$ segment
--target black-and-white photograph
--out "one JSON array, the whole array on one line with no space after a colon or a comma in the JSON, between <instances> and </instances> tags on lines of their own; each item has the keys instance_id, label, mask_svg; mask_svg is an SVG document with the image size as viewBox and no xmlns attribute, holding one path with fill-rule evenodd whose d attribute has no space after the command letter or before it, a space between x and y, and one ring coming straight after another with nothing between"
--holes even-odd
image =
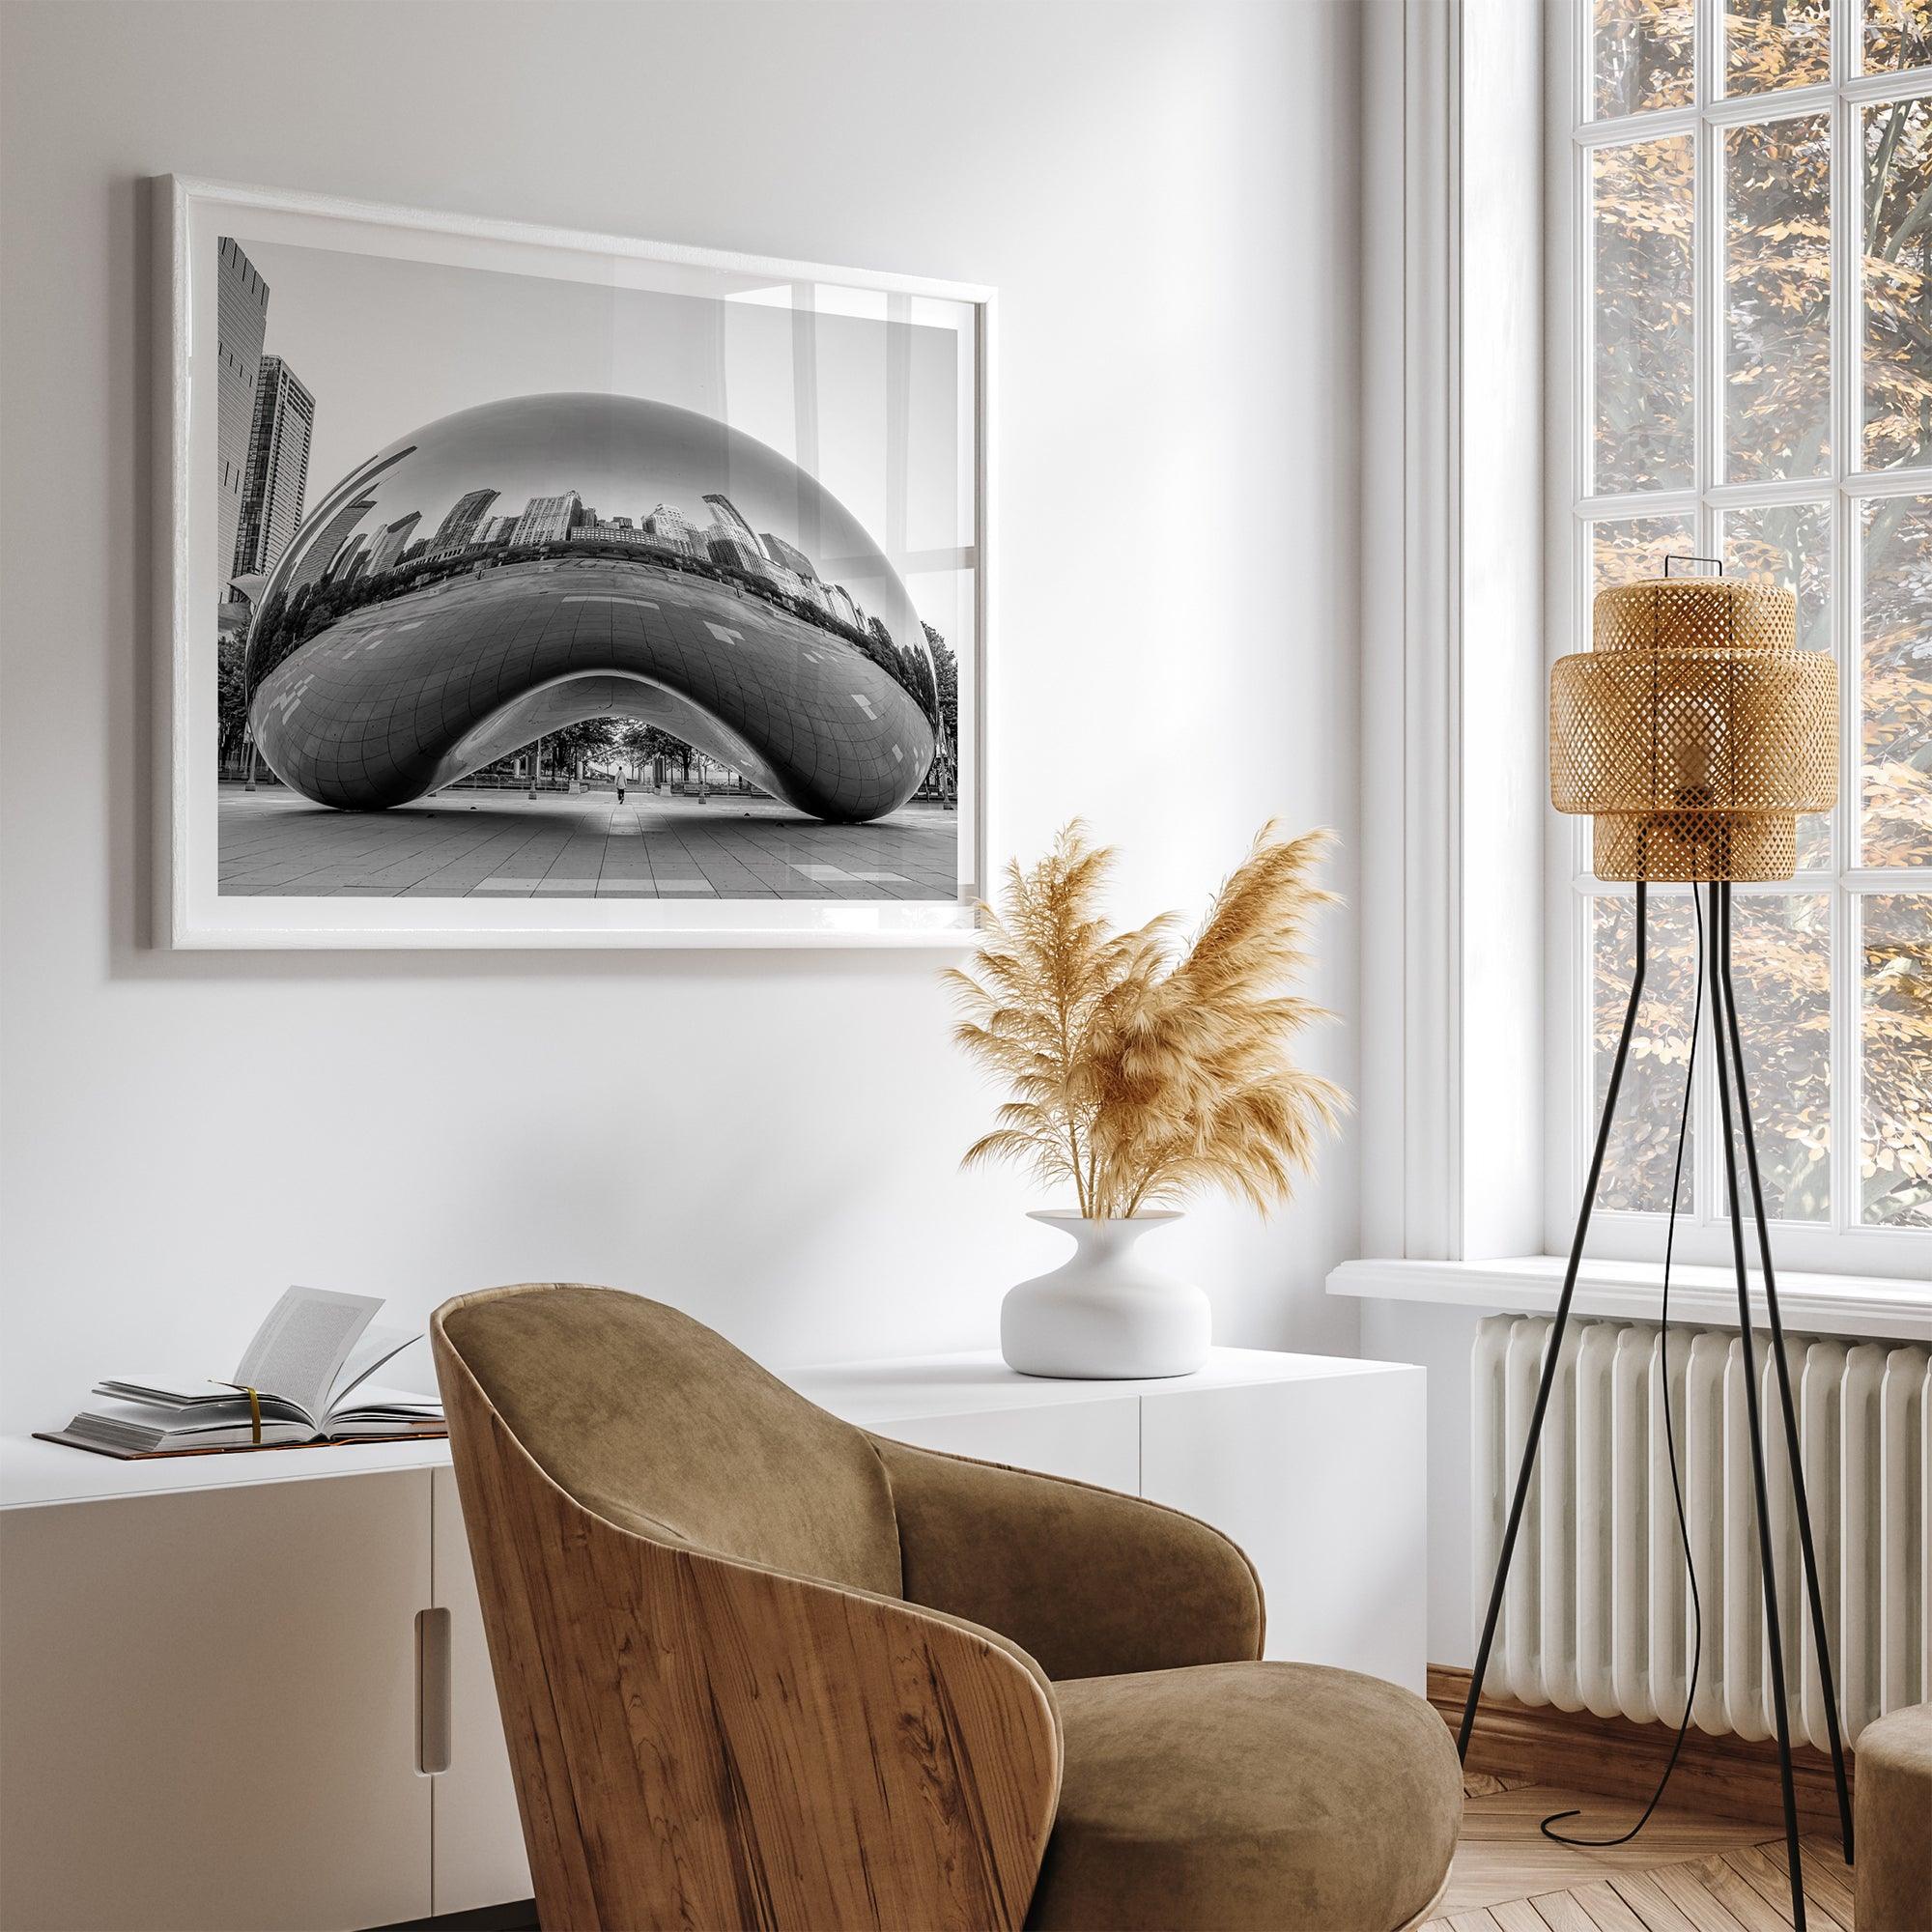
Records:
<instances>
[{"instance_id":1,"label":"black-and-white photograph","mask_svg":"<svg viewBox=\"0 0 1932 1932\"><path fill-rule=\"evenodd\" d=\"M975 632L973 343L963 305L787 282L705 294L307 245L249 234L242 223L205 242L215 256L219 360L217 544L216 840L219 897L959 902L970 877L961 851L961 700Z\"/></svg>"}]
</instances>

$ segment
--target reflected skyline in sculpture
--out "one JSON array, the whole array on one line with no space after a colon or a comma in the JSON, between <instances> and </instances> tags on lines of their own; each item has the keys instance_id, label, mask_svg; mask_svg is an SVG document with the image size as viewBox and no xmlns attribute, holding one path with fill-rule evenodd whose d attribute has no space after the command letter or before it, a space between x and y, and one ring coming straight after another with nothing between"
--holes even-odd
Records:
<instances>
[{"instance_id":1,"label":"reflected skyline in sculpture","mask_svg":"<svg viewBox=\"0 0 1932 1932\"><path fill-rule=\"evenodd\" d=\"M462 411L402 438L347 476L318 503L264 587L249 637L245 677L250 724L264 758L283 781L320 804L365 811L407 803L575 722L619 716L659 725L812 816L838 823L878 818L913 796L937 750L938 684L923 628L898 577L867 531L812 477L763 443L700 413L639 398L573 394L519 397Z\"/></svg>"}]
</instances>

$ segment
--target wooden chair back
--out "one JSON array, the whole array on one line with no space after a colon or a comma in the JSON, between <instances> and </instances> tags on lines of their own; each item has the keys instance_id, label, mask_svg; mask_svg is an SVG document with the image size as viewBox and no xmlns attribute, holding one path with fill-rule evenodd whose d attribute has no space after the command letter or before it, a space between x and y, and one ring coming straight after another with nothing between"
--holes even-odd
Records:
<instances>
[{"instance_id":1,"label":"wooden chair back","mask_svg":"<svg viewBox=\"0 0 1932 1932\"><path fill-rule=\"evenodd\" d=\"M641 1298L576 1285L538 1284L458 1298L437 1312L430 1330L540 1914L549 1931L600 1927L1003 1928L1022 1925L1057 1804L1061 1753L1058 1720L1044 1676L1026 1655L989 1631L900 1601L890 1489L867 1437L782 1388L699 1323ZM843 1577L787 1569L808 1556Z\"/></svg>"}]
</instances>

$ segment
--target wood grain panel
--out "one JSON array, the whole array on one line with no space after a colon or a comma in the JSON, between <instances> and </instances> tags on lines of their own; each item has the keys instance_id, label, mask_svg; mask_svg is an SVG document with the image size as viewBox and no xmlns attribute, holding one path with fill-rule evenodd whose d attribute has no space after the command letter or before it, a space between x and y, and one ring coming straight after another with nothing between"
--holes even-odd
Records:
<instances>
[{"instance_id":1,"label":"wood grain panel","mask_svg":"<svg viewBox=\"0 0 1932 1932\"><path fill-rule=\"evenodd\" d=\"M1024 1658L975 1628L898 1602L787 1576L626 1531L579 1505L534 1463L475 1382L436 1321L431 1330L540 1916L546 1926L924 1927L943 1932L1021 1925L1058 1802L1059 1728L1046 1688Z\"/></svg>"},{"instance_id":2,"label":"wood grain panel","mask_svg":"<svg viewBox=\"0 0 1932 1932\"><path fill-rule=\"evenodd\" d=\"M1649 1873L1622 1873L1612 1878L1610 1882L1616 1891L1633 1909L1650 1932L1702 1932L1698 1922L1684 1912Z\"/></svg>"},{"instance_id":3,"label":"wood grain panel","mask_svg":"<svg viewBox=\"0 0 1932 1932\"><path fill-rule=\"evenodd\" d=\"M1543 1783L1584 1788L1601 1796L1648 1800L1668 1756L1674 1727L1516 1703L1487 1694L1481 1699L1465 1768ZM1782 1828L1781 1794L1775 1740L1748 1742L1732 1735L1715 1736L1691 1729L1668 1786L1672 1804ZM1840 1823L1830 1755L1796 1746L1792 1757L1801 1829L1835 1836ZM1470 1680L1467 1669L1431 1664L1428 1674L1428 1697L1453 1729L1459 1728ZM1847 1752L1848 1781L1855 1773L1854 1758Z\"/></svg>"},{"instance_id":4,"label":"wood grain panel","mask_svg":"<svg viewBox=\"0 0 1932 1932\"><path fill-rule=\"evenodd\" d=\"M1854 1889L1851 1869L1843 1863L1841 1843L1835 1838L1805 1837L1801 1839L1803 1889L1806 1900L1814 1902L1848 1932L1854 1923ZM1781 1875L1788 1870L1786 1847L1780 1838L1762 1847L1765 1855Z\"/></svg>"},{"instance_id":5,"label":"wood grain panel","mask_svg":"<svg viewBox=\"0 0 1932 1932\"><path fill-rule=\"evenodd\" d=\"M1762 1826L1665 1806L1632 1843L1609 1848L1555 1845L1537 1831L1540 1818L1580 1801L1588 1809L1601 1808L1596 1797L1548 1785L1493 1790L1487 1774L1465 1773L1465 1813L1456 1860L1437 1915L1420 1932L1791 1932L1790 1899L1782 1838L1765 1839ZM1835 1839L1807 1838L1803 1843L1804 1890L1811 1932L1854 1932L1852 1881Z\"/></svg>"}]
</instances>

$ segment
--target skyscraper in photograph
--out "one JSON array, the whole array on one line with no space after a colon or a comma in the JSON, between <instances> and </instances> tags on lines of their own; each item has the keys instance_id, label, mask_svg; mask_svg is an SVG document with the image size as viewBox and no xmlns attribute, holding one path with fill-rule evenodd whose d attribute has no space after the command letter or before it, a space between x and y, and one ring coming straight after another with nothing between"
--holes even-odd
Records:
<instances>
[{"instance_id":1,"label":"skyscraper in photograph","mask_svg":"<svg viewBox=\"0 0 1932 1932\"><path fill-rule=\"evenodd\" d=\"M644 519L643 526L647 533L667 538L676 543L689 544L694 541L694 530L688 519L676 507L662 502Z\"/></svg>"},{"instance_id":2,"label":"skyscraper in photograph","mask_svg":"<svg viewBox=\"0 0 1932 1932\"><path fill-rule=\"evenodd\" d=\"M236 578L271 571L299 526L302 514L315 408L313 396L280 357L267 354L260 358L238 530L230 574Z\"/></svg>"},{"instance_id":3,"label":"skyscraper in photograph","mask_svg":"<svg viewBox=\"0 0 1932 1932\"><path fill-rule=\"evenodd\" d=\"M763 554L756 549L755 540L742 535L734 529L714 528L706 533L705 551L711 561L734 566L749 574L761 574L765 561Z\"/></svg>"},{"instance_id":4,"label":"skyscraper in photograph","mask_svg":"<svg viewBox=\"0 0 1932 1932\"><path fill-rule=\"evenodd\" d=\"M469 492L461 497L445 516L432 539L432 549L461 548L475 540L476 531L500 492L494 489L482 489Z\"/></svg>"},{"instance_id":5,"label":"skyscraper in photograph","mask_svg":"<svg viewBox=\"0 0 1932 1932\"><path fill-rule=\"evenodd\" d=\"M798 548L767 531L760 539L767 553L775 562L784 566L809 582L817 582L817 574L810 558Z\"/></svg>"},{"instance_id":6,"label":"skyscraper in photograph","mask_svg":"<svg viewBox=\"0 0 1932 1932\"><path fill-rule=\"evenodd\" d=\"M339 553L325 579L326 583L335 584L352 582L362 574L370 559L367 533L356 532Z\"/></svg>"},{"instance_id":7,"label":"skyscraper in photograph","mask_svg":"<svg viewBox=\"0 0 1932 1932\"><path fill-rule=\"evenodd\" d=\"M291 602L304 587L320 582L327 576L356 525L374 506L374 497L361 497L344 504L307 546L283 587Z\"/></svg>"},{"instance_id":8,"label":"skyscraper in photograph","mask_svg":"<svg viewBox=\"0 0 1932 1932\"><path fill-rule=\"evenodd\" d=\"M575 490L562 495L530 498L518 524L512 541L517 546L560 541L567 537L581 508L581 497Z\"/></svg>"},{"instance_id":9,"label":"skyscraper in photograph","mask_svg":"<svg viewBox=\"0 0 1932 1932\"><path fill-rule=\"evenodd\" d=\"M370 577L374 577L393 568L408 546L420 520L420 512L412 512L386 526L376 540L368 567Z\"/></svg>"},{"instance_id":10,"label":"skyscraper in photograph","mask_svg":"<svg viewBox=\"0 0 1932 1932\"><path fill-rule=\"evenodd\" d=\"M729 533L742 539L756 550L756 537L749 523L725 495L708 492L701 499L711 507L716 520Z\"/></svg>"},{"instance_id":11,"label":"skyscraper in photograph","mask_svg":"<svg viewBox=\"0 0 1932 1932\"><path fill-rule=\"evenodd\" d=\"M220 569L230 571L235 554L242 502L270 290L237 242L224 236L218 242L217 294L217 447L219 473L217 555Z\"/></svg>"}]
</instances>

